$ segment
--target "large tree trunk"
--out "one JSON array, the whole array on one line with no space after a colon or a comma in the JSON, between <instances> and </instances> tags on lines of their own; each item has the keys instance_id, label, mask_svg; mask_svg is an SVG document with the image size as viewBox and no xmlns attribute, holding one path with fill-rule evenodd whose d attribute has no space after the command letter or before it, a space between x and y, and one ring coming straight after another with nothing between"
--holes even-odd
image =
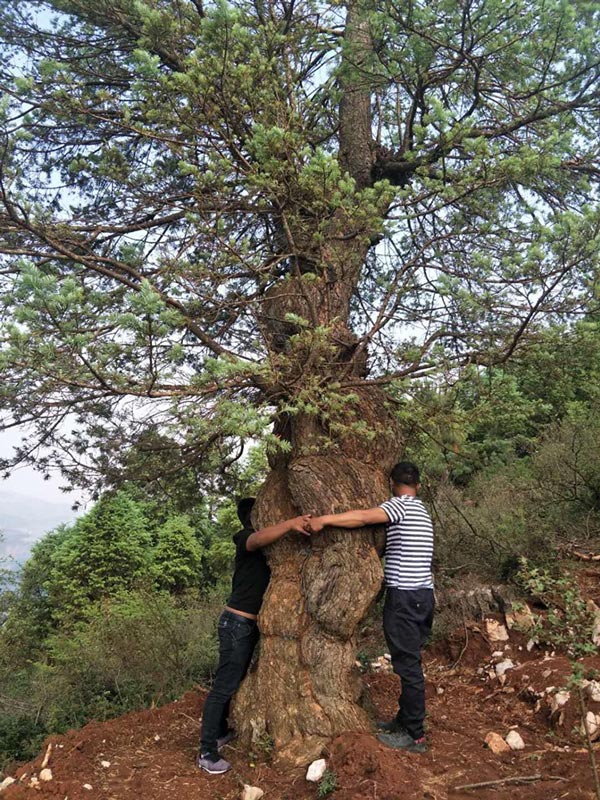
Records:
<instances>
[{"instance_id":1,"label":"large tree trunk","mask_svg":"<svg viewBox=\"0 0 600 800\"><path fill-rule=\"evenodd\" d=\"M292 254L290 275L266 294L260 324L268 342L276 372L283 376L280 385L270 390L276 403L303 388L310 396L351 378L355 399L339 402L333 415L338 428L331 430L331 415L303 413L280 417L276 432L292 446L288 454L272 458L272 470L258 498L254 522L259 528L302 513L324 514L377 505L389 495L388 475L400 451L399 426L381 390L361 383L366 370L366 354L348 325L351 298L370 247L380 233L377 220L363 216L359 194L354 212L342 208L330 218L323 245L308 221L291 232L282 220L281 228ZM304 763L319 756L325 744L344 730L368 730L372 723L359 703L361 690L356 660L356 633L380 587L383 573L375 545L377 533L373 528L354 531L331 529L307 539L300 534L287 537L269 548L268 556L272 574L259 620L262 639L259 662L240 688L234 710L236 727L246 745L270 737L280 762ZM349 0L340 77L340 166L353 177L358 191L372 185L371 82L368 66L373 47L369 24L370 0ZM358 430L357 421L366 426L368 436ZM298 316L307 321L307 327L297 323Z\"/></svg>"},{"instance_id":2,"label":"large tree trunk","mask_svg":"<svg viewBox=\"0 0 600 800\"><path fill-rule=\"evenodd\" d=\"M268 557L273 572L259 619L261 634L260 657L255 671L251 672L239 692L235 706L235 724L245 743L258 743L267 734L273 742L278 760L289 763L304 763L319 756L324 745L343 730L368 730L372 723L359 703L361 688L356 663L356 633L380 587L383 573L375 546L377 530L365 528L359 531L330 529L309 539L292 534L269 548ZM359 417L371 424L373 440L349 434L324 456L317 453L321 432L314 417L300 417L286 423L293 448L288 458L280 459L268 478L259 497L255 523L260 527L300 513L320 514L374 506L389 495L388 473L397 457L400 445L397 425L380 390L365 387L359 391Z\"/></svg>"}]
</instances>

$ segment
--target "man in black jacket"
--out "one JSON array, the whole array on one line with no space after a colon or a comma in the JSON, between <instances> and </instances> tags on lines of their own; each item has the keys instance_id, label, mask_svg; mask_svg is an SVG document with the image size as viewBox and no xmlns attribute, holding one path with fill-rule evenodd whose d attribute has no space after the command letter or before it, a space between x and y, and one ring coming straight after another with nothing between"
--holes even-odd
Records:
<instances>
[{"instance_id":1,"label":"man in black jacket","mask_svg":"<svg viewBox=\"0 0 600 800\"><path fill-rule=\"evenodd\" d=\"M218 623L219 645L219 663L212 689L205 702L203 715L200 750L197 760L198 767L211 774L222 774L232 767L219 753L219 748L233 738L233 731L229 730L227 721L231 700L246 674L259 636L257 618L270 577L270 569L262 549L292 531L310 535L306 528L310 519L308 515L296 517L254 532L251 523L251 513L255 498L245 498L238 503L238 515L244 528L233 537L236 547L235 566L232 581L232 592Z\"/></svg>"}]
</instances>

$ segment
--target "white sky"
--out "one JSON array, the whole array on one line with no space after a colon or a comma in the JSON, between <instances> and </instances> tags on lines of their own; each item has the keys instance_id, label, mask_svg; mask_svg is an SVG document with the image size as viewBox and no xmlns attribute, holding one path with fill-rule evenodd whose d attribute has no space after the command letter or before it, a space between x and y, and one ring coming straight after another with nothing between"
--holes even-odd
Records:
<instances>
[{"instance_id":1,"label":"white sky","mask_svg":"<svg viewBox=\"0 0 600 800\"><path fill-rule=\"evenodd\" d=\"M85 500L82 491L68 493L62 492L59 487L65 482L58 473L51 474L50 480L44 480L43 475L30 467L22 467L15 470L7 480L0 480L0 491L14 492L14 493L63 505L71 505L79 499ZM10 455L14 446L18 445L21 437L16 429L0 433L0 455L5 457Z\"/></svg>"}]
</instances>

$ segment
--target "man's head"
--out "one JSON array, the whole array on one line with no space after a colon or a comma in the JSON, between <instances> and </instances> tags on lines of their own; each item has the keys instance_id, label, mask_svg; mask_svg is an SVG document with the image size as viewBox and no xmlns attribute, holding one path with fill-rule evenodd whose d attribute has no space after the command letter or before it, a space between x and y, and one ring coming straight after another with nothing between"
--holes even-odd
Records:
<instances>
[{"instance_id":1,"label":"man's head","mask_svg":"<svg viewBox=\"0 0 600 800\"><path fill-rule=\"evenodd\" d=\"M248 528L252 527L251 522L251 513L255 502L255 498L250 497L241 499L237 504L237 511L240 521L244 528Z\"/></svg>"},{"instance_id":2,"label":"man's head","mask_svg":"<svg viewBox=\"0 0 600 800\"><path fill-rule=\"evenodd\" d=\"M416 493L420 486L420 476L419 469L412 462L398 462L393 468L391 472L390 478L395 495L397 489L404 488L412 489Z\"/></svg>"}]
</instances>

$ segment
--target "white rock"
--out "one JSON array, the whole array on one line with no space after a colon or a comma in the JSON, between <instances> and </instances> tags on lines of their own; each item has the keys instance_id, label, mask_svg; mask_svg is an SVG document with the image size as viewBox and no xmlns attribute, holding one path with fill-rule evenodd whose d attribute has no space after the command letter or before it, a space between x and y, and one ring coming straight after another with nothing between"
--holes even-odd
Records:
<instances>
[{"instance_id":1,"label":"white rock","mask_svg":"<svg viewBox=\"0 0 600 800\"><path fill-rule=\"evenodd\" d=\"M102 760L100 763L103 768L108 768L111 766L111 762L110 761Z\"/></svg>"},{"instance_id":2,"label":"white rock","mask_svg":"<svg viewBox=\"0 0 600 800\"><path fill-rule=\"evenodd\" d=\"M551 714L555 714L561 710L568 702L570 698L570 691L562 690L553 694L549 694L547 700L549 707L550 705Z\"/></svg>"},{"instance_id":3,"label":"white rock","mask_svg":"<svg viewBox=\"0 0 600 800\"><path fill-rule=\"evenodd\" d=\"M484 622L487 636L490 641L494 642L507 641L509 637L508 631L504 625L496 620L487 618Z\"/></svg>"},{"instance_id":4,"label":"white rock","mask_svg":"<svg viewBox=\"0 0 600 800\"><path fill-rule=\"evenodd\" d=\"M52 770L49 768L45 768L40 771L39 775L39 779L46 782L51 781L53 777Z\"/></svg>"},{"instance_id":5,"label":"white rock","mask_svg":"<svg viewBox=\"0 0 600 800\"><path fill-rule=\"evenodd\" d=\"M537 642L533 639L529 639L526 645L527 652L531 652L534 647L535 647L536 643Z\"/></svg>"},{"instance_id":6,"label":"white rock","mask_svg":"<svg viewBox=\"0 0 600 800\"><path fill-rule=\"evenodd\" d=\"M90 784L86 783L87 784L83 784L83 788L88 791L90 791L94 788Z\"/></svg>"},{"instance_id":7,"label":"white rock","mask_svg":"<svg viewBox=\"0 0 600 800\"><path fill-rule=\"evenodd\" d=\"M586 602L587 609L594 615L592 634L592 641L596 646L600 647L600 607L591 599Z\"/></svg>"},{"instance_id":8,"label":"white rock","mask_svg":"<svg viewBox=\"0 0 600 800\"><path fill-rule=\"evenodd\" d=\"M326 769L326 759L319 759L312 762L308 768L306 776L306 781L316 782L320 781Z\"/></svg>"},{"instance_id":9,"label":"white rock","mask_svg":"<svg viewBox=\"0 0 600 800\"><path fill-rule=\"evenodd\" d=\"M157 733L154 737L154 741L157 742L161 740L161 738Z\"/></svg>"},{"instance_id":10,"label":"white rock","mask_svg":"<svg viewBox=\"0 0 600 800\"><path fill-rule=\"evenodd\" d=\"M499 677L503 676L507 671L514 668L514 664L511 659L506 659L496 664L495 668L496 674Z\"/></svg>"},{"instance_id":11,"label":"white rock","mask_svg":"<svg viewBox=\"0 0 600 800\"><path fill-rule=\"evenodd\" d=\"M386 661L391 662L392 658L391 659L391 654L387 653L384 653L383 657Z\"/></svg>"},{"instance_id":12,"label":"white rock","mask_svg":"<svg viewBox=\"0 0 600 800\"><path fill-rule=\"evenodd\" d=\"M588 711L586 715L587 728L591 740L594 741L600 737L600 714L595 714L594 712ZM586 736L585 728L582 722L581 730L582 735Z\"/></svg>"},{"instance_id":13,"label":"white rock","mask_svg":"<svg viewBox=\"0 0 600 800\"><path fill-rule=\"evenodd\" d=\"M504 651L500 650L497 650L492 653L492 658L503 658L504 654Z\"/></svg>"},{"instance_id":14,"label":"white rock","mask_svg":"<svg viewBox=\"0 0 600 800\"><path fill-rule=\"evenodd\" d=\"M259 800L264 796L264 791L258 787L256 787L244 784L243 789L241 796L241 800Z\"/></svg>"},{"instance_id":15,"label":"white rock","mask_svg":"<svg viewBox=\"0 0 600 800\"><path fill-rule=\"evenodd\" d=\"M506 742L512 750L521 750L525 749L525 744L520 734L515 730L511 730L505 738Z\"/></svg>"},{"instance_id":16,"label":"white rock","mask_svg":"<svg viewBox=\"0 0 600 800\"><path fill-rule=\"evenodd\" d=\"M32 776L28 784L29 788L39 788L40 784L38 777L34 775L35 776Z\"/></svg>"},{"instance_id":17,"label":"white rock","mask_svg":"<svg viewBox=\"0 0 600 800\"><path fill-rule=\"evenodd\" d=\"M594 702L600 702L600 681L593 680L588 682L585 688L586 693L589 699Z\"/></svg>"},{"instance_id":18,"label":"white rock","mask_svg":"<svg viewBox=\"0 0 600 800\"><path fill-rule=\"evenodd\" d=\"M12 776L7 776L0 784L0 791L2 791L8 787L16 782L15 778L11 777Z\"/></svg>"}]
</instances>

